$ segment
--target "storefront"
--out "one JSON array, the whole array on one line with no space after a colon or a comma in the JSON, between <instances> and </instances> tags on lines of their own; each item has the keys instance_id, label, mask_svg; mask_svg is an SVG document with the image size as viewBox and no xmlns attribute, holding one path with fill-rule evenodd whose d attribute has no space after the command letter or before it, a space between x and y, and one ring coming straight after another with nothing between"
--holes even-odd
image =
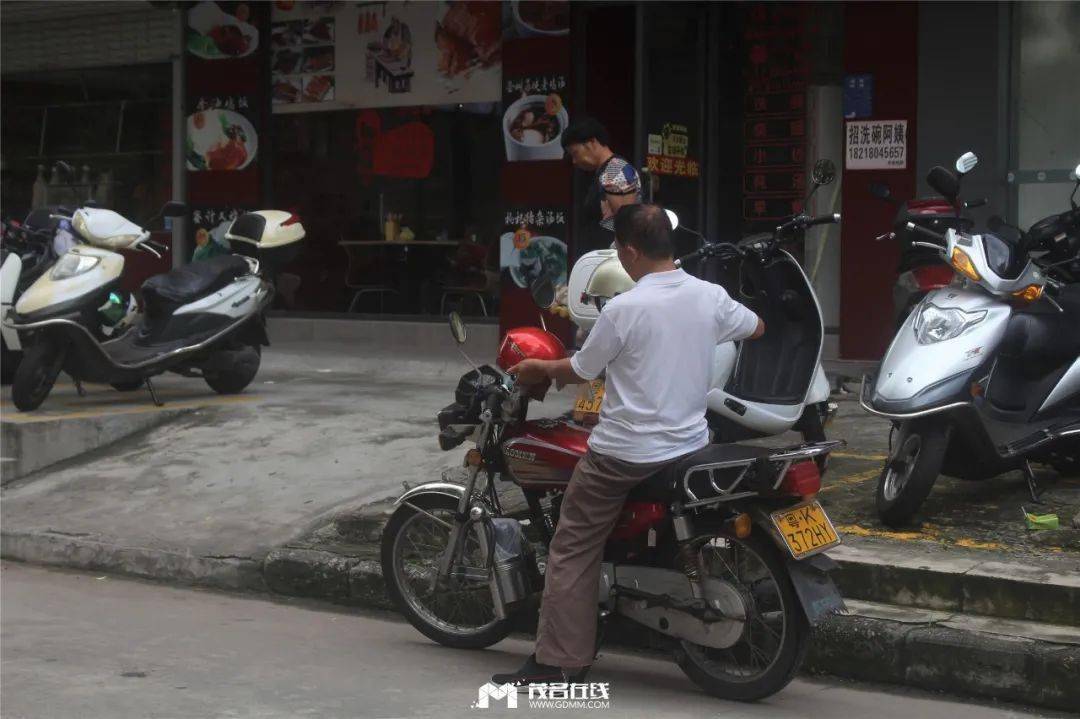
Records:
<instances>
[{"instance_id":1,"label":"storefront","mask_svg":"<svg viewBox=\"0 0 1080 719\"><path fill-rule=\"evenodd\" d=\"M809 168L821 157L836 162L839 181L813 196L808 212L843 212L842 227L816 228L790 246L816 287L827 327L826 356L859 359L879 357L891 335L898 247L872 239L890 230L895 208L869 194L871 182L887 183L898 200L931 193L922 181L928 169L973 149L981 164L965 183L966 193L990 199L977 221L996 213L1026 225L1065 203L1068 169L1077 164L1071 82L1080 69L1080 10L1068 3L911 3L375 2L184 3L182 13L144 3L116 3L143 26L175 41L168 52L132 40L133 56L117 56L121 42L80 44L51 55L40 50L44 18L34 3L4 3L4 206L32 202L37 167L61 159L88 168L93 187L116 188L102 198L135 215L171 193L186 198L194 213L173 246L179 262L214 251L232 217L243 210L269 206L293 211L309 231L301 254L282 279L278 310L386 319L435 318L453 309L506 326L540 321L526 287L541 272L563 284L584 230L579 209L589 180L561 157L560 134L578 116L593 115L609 128L613 150L646 171L653 199L677 211L684 225L712 240L741 238L802 209ZM698 238L681 232L680 249L691 249ZM49 3L69 14L81 3Z\"/></svg>"}]
</instances>

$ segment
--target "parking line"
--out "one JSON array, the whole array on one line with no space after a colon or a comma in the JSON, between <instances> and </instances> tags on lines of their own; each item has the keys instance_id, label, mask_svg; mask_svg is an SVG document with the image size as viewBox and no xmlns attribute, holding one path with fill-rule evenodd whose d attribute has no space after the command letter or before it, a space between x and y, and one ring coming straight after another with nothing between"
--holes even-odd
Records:
<instances>
[{"instance_id":1,"label":"parking line","mask_svg":"<svg viewBox=\"0 0 1080 719\"><path fill-rule=\"evenodd\" d=\"M249 402L256 399L257 395L237 395L214 397L189 401L171 402L159 407L149 402L145 405L131 405L92 409L54 414L29 414L4 412L3 421L21 424L29 424L50 421L84 419L105 416L126 415L184 409L193 409Z\"/></svg>"},{"instance_id":2,"label":"parking line","mask_svg":"<svg viewBox=\"0 0 1080 719\"><path fill-rule=\"evenodd\" d=\"M826 479L825 484L819 492L824 492L837 487L861 483L876 477L880 474L880 469L873 469L851 475L844 476L834 479Z\"/></svg>"},{"instance_id":3,"label":"parking line","mask_svg":"<svg viewBox=\"0 0 1080 719\"><path fill-rule=\"evenodd\" d=\"M883 454L868 454L852 453L835 451L830 453L830 456L844 458L848 458L864 460L882 461L887 459L889 455Z\"/></svg>"}]
</instances>

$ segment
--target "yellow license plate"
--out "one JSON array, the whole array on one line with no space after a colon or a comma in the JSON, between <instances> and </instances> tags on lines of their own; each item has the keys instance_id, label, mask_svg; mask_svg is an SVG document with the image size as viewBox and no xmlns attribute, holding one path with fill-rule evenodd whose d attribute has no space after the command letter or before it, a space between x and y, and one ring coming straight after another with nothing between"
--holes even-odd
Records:
<instances>
[{"instance_id":1,"label":"yellow license plate","mask_svg":"<svg viewBox=\"0 0 1080 719\"><path fill-rule=\"evenodd\" d=\"M600 411L605 389L605 383L604 379L596 379L583 386L579 392L574 409L574 413L589 414L596 414Z\"/></svg>"},{"instance_id":2,"label":"yellow license plate","mask_svg":"<svg viewBox=\"0 0 1080 719\"><path fill-rule=\"evenodd\" d=\"M794 559L801 559L840 544L840 538L819 502L815 501L793 508L771 513L771 519L783 538Z\"/></svg>"}]
</instances>

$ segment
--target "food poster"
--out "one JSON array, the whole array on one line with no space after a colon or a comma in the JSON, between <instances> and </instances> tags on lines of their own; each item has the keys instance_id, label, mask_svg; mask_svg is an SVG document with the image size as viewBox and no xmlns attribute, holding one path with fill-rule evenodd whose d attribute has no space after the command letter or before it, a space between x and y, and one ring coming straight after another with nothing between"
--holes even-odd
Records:
<instances>
[{"instance_id":1,"label":"food poster","mask_svg":"<svg viewBox=\"0 0 1080 719\"><path fill-rule=\"evenodd\" d=\"M251 210L251 208L221 207L192 207L189 240L193 249L193 260L209 259L214 256L233 252L229 241L225 239L225 235L234 220L240 215Z\"/></svg>"},{"instance_id":2,"label":"food poster","mask_svg":"<svg viewBox=\"0 0 1080 719\"><path fill-rule=\"evenodd\" d=\"M544 278L550 279L555 288L556 304L565 306L569 268L567 243L568 221L568 207L515 207L506 210L503 217L504 226L500 238L501 297L500 318L503 330L522 325L540 325L541 312L533 300L531 290L533 283ZM570 335L569 324L545 310L543 315L550 328L566 340Z\"/></svg>"},{"instance_id":3,"label":"food poster","mask_svg":"<svg viewBox=\"0 0 1080 719\"><path fill-rule=\"evenodd\" d=\"M271 29L273 108L274 113L499 101L502 70L502 3L477 0L414 2L391 0L383 2L296 2L280 0L273 3Z\"/></svg>"},{"instance_id":4,"label":"food poster","mask_svg":"<svg viewBox=\"0 0 1080 719\"><path fill-rule=\"evenodd\" d=\"M185 163L188 174L188 202L194 208L257 207L261 201L262 132L266 126L269 105L267 73L270 6L259 2L218 2L206 0L189 7L186 14ZM189 256L195 248L193 230L190 234Z\"/></svg>"},{"instance_id":5,"label":"food poster","mask_svg":"<svg viewBox=\"0 0 1080 719\"><path fill-rule=\"evenodd\" d=\"M547 160L562 160L565 154L561 144L561 137L569 122L569 115L566 106L568 83L566 73L555 72L545 74L503 77L503 105L502 130L507 162Z\"/></svg>"}]
</instances>

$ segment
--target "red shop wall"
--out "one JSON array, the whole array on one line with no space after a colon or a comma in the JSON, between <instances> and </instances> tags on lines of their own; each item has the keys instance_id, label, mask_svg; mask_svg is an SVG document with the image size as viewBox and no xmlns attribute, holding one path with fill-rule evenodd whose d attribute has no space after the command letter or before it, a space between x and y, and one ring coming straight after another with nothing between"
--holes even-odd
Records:
<instances>
[{"instance_id":1,"label":"red shop wall","mask_svg":"<svg viewBox=\"0 0 1080 719\"><path fill-rule=\"evenodd\" d=\"M892 291L899 255L896 243L875 242L873 238L890 229L896 208L870 195L868 187L871 182L887 182L896 198L914 197L916 187L917 43L918 3L857 2L844 4L844 70L846 74L870 73L874 80L873 114L870 120L908 120L907 169L843 171L842 202L844 219L841 231L841 288L840 355L847 359L876 359L881 357L893 335Z\"/></svg>"}]
</instances>

